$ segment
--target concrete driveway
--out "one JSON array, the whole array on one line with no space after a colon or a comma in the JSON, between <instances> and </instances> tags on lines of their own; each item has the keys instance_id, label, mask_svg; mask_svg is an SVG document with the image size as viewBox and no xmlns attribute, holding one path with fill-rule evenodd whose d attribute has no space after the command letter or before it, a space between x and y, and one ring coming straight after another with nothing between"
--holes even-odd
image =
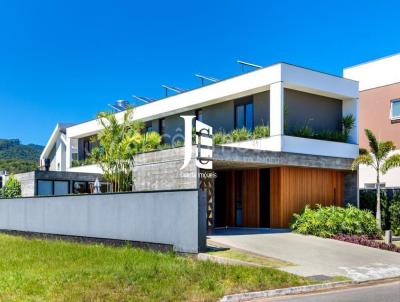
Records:
<instances>
[{"instance_id":1,"label":"concrete driveway","mask_svg":"<svg viewBox=\"0 0 400 302\"><path fill-rule=\"evenodd\" d=\"M400 253L396 253L362 246L330 239L326 239L312 236L305 236L289 232L288 230L255 229L239 228L231 228L227 229L216 229L211 236L207 236L209 241L222 245L248 251L253 253L283 260L295 264L281 269L285 271L307 277L314 276L344 276L357 281L361 281L395 277L400 277Z\"/></svg>"}]
</instances>

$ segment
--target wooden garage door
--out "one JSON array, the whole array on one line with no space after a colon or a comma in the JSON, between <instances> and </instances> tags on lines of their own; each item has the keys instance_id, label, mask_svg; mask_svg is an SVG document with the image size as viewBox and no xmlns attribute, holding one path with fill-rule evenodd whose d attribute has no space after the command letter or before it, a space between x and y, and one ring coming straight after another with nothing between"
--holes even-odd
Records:
<instances>
[{"instance_id":1,"label":"wooden garage door","mask_svg":"<svg viewBox=\"0 0 400 302\"><path fill-rule=\"evenodd\" d=\"M343 172L334 170L290 167L271 168L270 194L271 202L271 209L270 218L272 227L287 227L292 218L293 214L301 212L307 204L314 207L316 204L327 205L335 205L339 206L343 205Z\"/></svg>"}]
</instances>

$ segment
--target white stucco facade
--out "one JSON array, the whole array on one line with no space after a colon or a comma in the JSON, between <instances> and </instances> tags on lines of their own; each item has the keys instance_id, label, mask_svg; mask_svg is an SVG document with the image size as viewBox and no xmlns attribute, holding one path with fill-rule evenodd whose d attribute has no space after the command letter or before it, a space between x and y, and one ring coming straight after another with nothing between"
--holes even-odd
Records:
<instances>
[{"instance_id":1,"label":"white stucco facade","mask_svg":"<svg viewBox=\"0 0 400 302\"><path fill-rule=\"evenodd\" d=\"M137 107L133 114L133 119L140 120L145 122L174 115L239 98L249 96L263 92L269 91L269 117L271 137L265 140L262 148L275 151L280 151L351 158L355 158L358 147L358 82L300 67L284 63L279 63L202 87L181 93ZM286 88L308 93L341 100L343 104L343 115L352 114L356 120L356 127L352 130L348 143L339 143L290 137L284 135L284 124L285 92ZM97 171L98 167L89 166L72 168L72 141L93 135L101 131L101 125L96 119L66 128L65 145L65 167L66 171ZM116 113L117 118L121 119L124 113ZM50 145L55 142L50 140L46 150L50 149ZM44 151L43 158L48 154Z\"/></svg>"}]
</instances>

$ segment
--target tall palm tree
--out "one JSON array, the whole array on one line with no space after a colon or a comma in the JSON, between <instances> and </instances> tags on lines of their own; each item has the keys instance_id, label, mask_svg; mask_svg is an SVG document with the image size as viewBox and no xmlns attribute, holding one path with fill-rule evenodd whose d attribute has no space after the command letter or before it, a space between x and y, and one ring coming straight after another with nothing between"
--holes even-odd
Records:
<instances>
[{"instance_id":1,"label":"tall palm tree","mask_svg":"<svg viewBox=\"0 0 400 302\"><path fill-rule=\"evenodd\" d=\"M381 229L381 209L380 190L381 192L380 183L380 176L385 174L391 169L396 167L400 167L400 154L392 154L391 156L391 151L395 151L396 147L392 141L378 141L376 137L371 130L365 128L365 133L368 139L369 143L370 150L360 149L360 155L355 158L352 165L352 169L355 170L361 165L365 165L374 168L377 176L376 181L377 192L376 193L377 204L376 213L376 222L379 229Z\"/></svg>"}]
</instances>

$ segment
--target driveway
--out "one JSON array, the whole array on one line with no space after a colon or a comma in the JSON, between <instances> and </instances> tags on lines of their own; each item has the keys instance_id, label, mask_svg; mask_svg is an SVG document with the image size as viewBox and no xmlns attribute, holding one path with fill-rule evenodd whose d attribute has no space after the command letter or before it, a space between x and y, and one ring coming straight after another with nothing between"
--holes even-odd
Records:
<instances>
[{"instance_id":1,"label":"driveway","mask_svg":"<svg viewBox=\"0 0 400 302\"><path fill-rule=\"evenodd\" d=\"M312 276L324 278L322 277L344 276L357 281L371 280L385 278L396 277L400 277L400 253L396 253L362 246L330 239L326 239L313 236L306 236L292 233L287 230L257 229L238 228L216 229L211 236L207 236L209 241L222 245L248 251L253 253L283 260L294 264L294 266L284 267L280 269L288 272L308 277Z\"/></svg>"}]
</instances>

